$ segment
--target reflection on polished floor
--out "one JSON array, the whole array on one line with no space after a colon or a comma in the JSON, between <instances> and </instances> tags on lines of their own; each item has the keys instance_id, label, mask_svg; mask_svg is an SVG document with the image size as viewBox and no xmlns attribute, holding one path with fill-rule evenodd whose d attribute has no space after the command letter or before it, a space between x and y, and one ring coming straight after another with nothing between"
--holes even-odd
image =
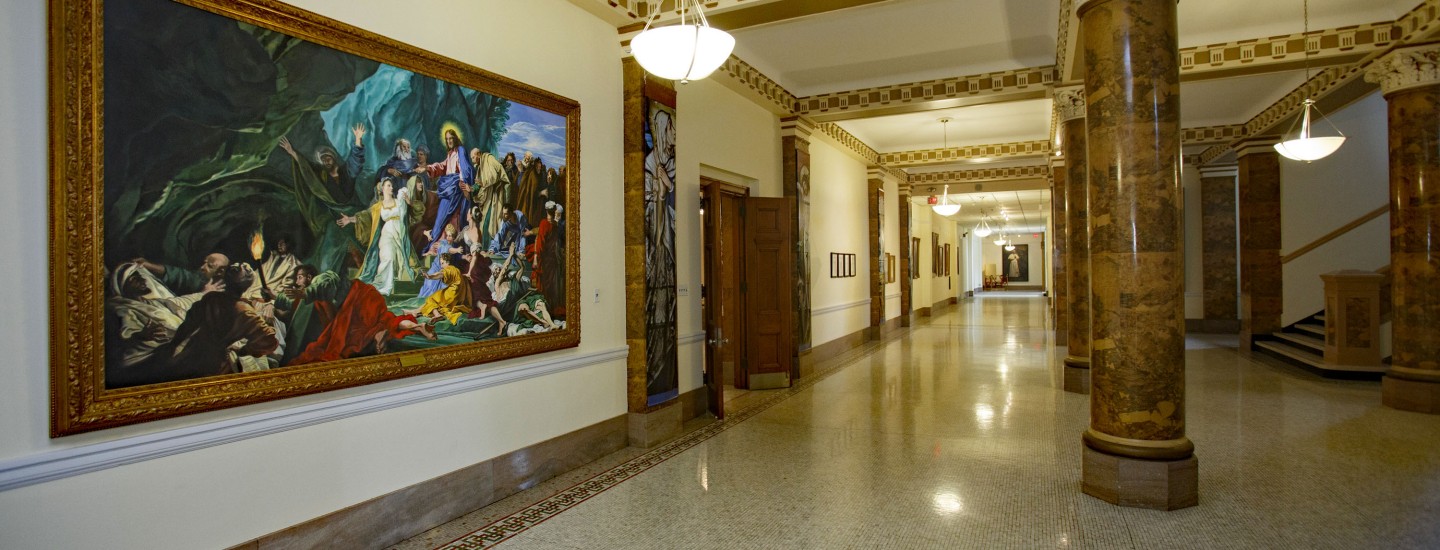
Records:
<instances>
[{"instance_id":1,"label":"reflection on polished floor","mask_svg":"<svg viewBox=\"0 0 1440 550\"><path fill-rule=\"evenodd\" d=\"M538 548L1440 548L1440 418L1381 407L1378 382L1329 381L1290 367L1239 356L1233 338L1191 338L1187 352L1188 434L1196 444L1200 473L1200 506L1169 513L1116 507L1080 493L1081 433L1087 424L1088 397L1061 391L1060 365L1064 350L1052 347L1044 298L968 299L883 342L874 343L836 359L838 366L794 389L753 392L731 403L732 419L701 426L666 451L628 449L407 541L395 548L480 548L500 541L501 547Z\"/></svg>"}]
</instances>

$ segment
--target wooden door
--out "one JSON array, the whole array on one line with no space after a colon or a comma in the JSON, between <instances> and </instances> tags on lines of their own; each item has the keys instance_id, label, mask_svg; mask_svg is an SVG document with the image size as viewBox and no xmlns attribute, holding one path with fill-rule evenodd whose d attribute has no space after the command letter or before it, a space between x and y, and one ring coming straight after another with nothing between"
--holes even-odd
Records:
<instances>
[{"instance_id":1,"label":"wooden door","mask_svg":"<svg viewBox=\"0 0 1440 550\"><path fill-rule=\"evenodd\" d=\"M790 229L791 198L746 198L743 212L745 249L744 258L745 279L742 287L745 298L746 370L750 389L790 387L794 347L792 300L795 274L792 264L794 244Z\"/></svg>"},{"instance_id":2,"label":"wooden door","mask_svg":"<svg viewBox=\"0 0 1440 550\"><path fill-rule=\"evenodd\" d=\"M706 336L704 374L709 400L709 411L718 418L724 418L724 386L732 384L737 388L747 388L744 370L735 367L741 363L745 341L742 331L744 304L741 298L740 287L743 277L742 221L740 213L749 189L702 177L703 222L703 313Z\"/></svg>"}]
</instances>

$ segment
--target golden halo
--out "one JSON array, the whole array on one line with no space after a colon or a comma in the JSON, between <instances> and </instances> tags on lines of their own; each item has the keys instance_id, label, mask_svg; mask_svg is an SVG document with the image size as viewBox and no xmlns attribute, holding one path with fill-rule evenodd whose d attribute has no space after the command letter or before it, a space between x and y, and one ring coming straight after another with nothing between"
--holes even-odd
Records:
<instances>
[{"instance_id":1,"label":"golden halo","mask_svg":"<svg viewBox=\"0 0 1440 550\"><path fill-rule=\"evenodd\" d=\"M440 134L440 143L443 147L445 143L445 134L450 131L454 131L461 142L463 143L464 138L463 133L457 123L451 121L447 121L442 126Z\"/></svg>"}]
</instances>

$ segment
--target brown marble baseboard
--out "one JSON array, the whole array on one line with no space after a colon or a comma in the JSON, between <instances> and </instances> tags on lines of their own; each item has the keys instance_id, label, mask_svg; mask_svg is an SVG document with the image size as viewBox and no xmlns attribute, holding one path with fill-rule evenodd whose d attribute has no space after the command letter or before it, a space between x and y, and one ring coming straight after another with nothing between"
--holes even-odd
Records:
<instances>
[{"instance_id":1,"label":"brown marble baseboard","mask_svg":"<svg viewBox=\"0 0 1440 550\"><path fill-rule=\"evenodd\" d=\"M628 414L628 441L631 446L642 448L651 448L680 434L683 423L683 409L677 398L645 412Z\"/></svg>"},{"instance_id":2,"label":"brown marble baseboard","mask_svg":"<svg viewBox=\"0 0 1440 550\"><path fill-rule=\"evenodd\" d=\"M862 345L868 340L866 335L873 330L868 327L812 347L809 354L802 358L802 367L808 367L808 372L813 375L815 364L831 359L846 351ZM802 377L807 370L802 368Z\"/></svg>"},{"instance_id":3,"label":"brown marble baseboard","mask_svg":"<svg viewBox=\"0 0 1440 550\"><path fill-rule=\"evenodd\" d=\"M440 476L305 522L236 546L231 549L260 550L327 548L383 548L399 542L624 448L627 440L627 417L622 415Z\"/></svg>"},{"instance_id":4,"label":"brown marble baseboard","mask_svg":"<svg viewBox=\"0 0 1440 550\"><path fill-rule=\"evenodd\" d=\"M1240 320L1236 319L1186 319L1186 332L1198 334L1238 334L1240 329Z\"/></svg>"},{"instance_id":5,"label":"brown marble baseboard","mask_svg":"<svg viewBox=\"0 0 1440 550\"><path fill-rule=\"evenodd\" d=\"M919 317L928 317L932 315L931 307L922 307L916 309L915 315Z\"/></svg>"},{"instance_id":6,"label":"brown marble baseboard","mask_svg":"<svg viewBox=\"0 0 1440 550\"><path fill-rule=\"evenodd\" d=\"M709 412L709 394L707 386L703 385L690 391L682 394L678 397L679 403L681 410L682 422L701 416Z\"/></svg>"}]
</instances>

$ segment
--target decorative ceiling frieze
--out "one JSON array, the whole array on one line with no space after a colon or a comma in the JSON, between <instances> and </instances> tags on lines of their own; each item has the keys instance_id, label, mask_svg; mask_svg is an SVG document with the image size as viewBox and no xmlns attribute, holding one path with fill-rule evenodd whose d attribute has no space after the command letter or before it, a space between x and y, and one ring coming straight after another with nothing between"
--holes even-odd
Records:
<instances>
[{"instance_id":1,"label":"decorative ceiling frieze","mask_svg":"<svg viewBox=\"0 0 1440 550\"><path fill-rule=\"evenodd\" d=\"M976 182L1027 179L1044 179L1049 176L1050 168L1048 164L1041 165L994 168L909 174L909 180L912 186L950 184Z\"/></svg>"},{"instance_id":2,"label":"decorative ceiling frieze","mask_svg":"<svg viewBox=\"0 0 1440 550\"><path fill-rule=\"evenodd\" d=\"M832 123L822 123L817 126L817 130L854 152L867 161L871 165L881 164L879 153L869 146L836 124Z\"/></svg>"},{"instance_id":3,"label":"decorative ceiling frieze","mask_svg":"<svg viewBox=\"0 0 1440 550\"><path fill-rule=\"evenodd\" d=\"M1054 76L1054 66L1045 66L911 83L800 97L794 111L821 121L841 120L882 114L886 111L902 112L914 110L913 106L930 102L947 101L955 105L939 104L937 108L970 104L989 103L1016 99L1043 98Z\"/></svg>"},{"instance_id":4,"label":"decorative ceiling frieze","mask_svg":"<svg viewBox=\"0 0 1440 550\"><path fill-rule=\"evenodd\" d=\"M1288 66L1302 67L1308 54L1309 61L1323 65L1352 62L1370 53L1387 49L1399 35L1395 22L1381 22L1263 38L1184 48L1179 49L1181 81L1208 78L1216 78L1284 69Z\"/></svg>"},{"instance_id":5,"label":"decorative ceiling frieze","mask_svg":"<svg viewBox=\"0 0 1440 550\"><path fill-rule=\"evenodd\" d=\"M1051 143L1047 140L1031 141L922 150L886 153L880 155L880 162L888 166L916 166L941 163L993 160L999 159L1048 156L1051 151Z\"/></svg>"},{"instance_id":6,"label":"decorative ceiling frieze","mask_svg":"<svg viewBox=\"0 0 1440 550\"><path fill-rule=\"evenodd\" d=\"M1244 125L1236 124L1234 125L1226 125L1183 129L1181 135L1182 145L1204 145L1231 142L1244 136Z\"/></svg>"},{"instance_id":7,"label":"decorative ceiling frieze","mask_svg":"<svg viewBox=\"0 0 1440 550\"><path fill-rule=\"evenodd\" d=\"M746 87L768 103L767 107L781 114L801 114L795 112L796 96L758 69L733 54L722 66L720 71L729 76L735 83Z\"/></svg>"}]
</instances>

